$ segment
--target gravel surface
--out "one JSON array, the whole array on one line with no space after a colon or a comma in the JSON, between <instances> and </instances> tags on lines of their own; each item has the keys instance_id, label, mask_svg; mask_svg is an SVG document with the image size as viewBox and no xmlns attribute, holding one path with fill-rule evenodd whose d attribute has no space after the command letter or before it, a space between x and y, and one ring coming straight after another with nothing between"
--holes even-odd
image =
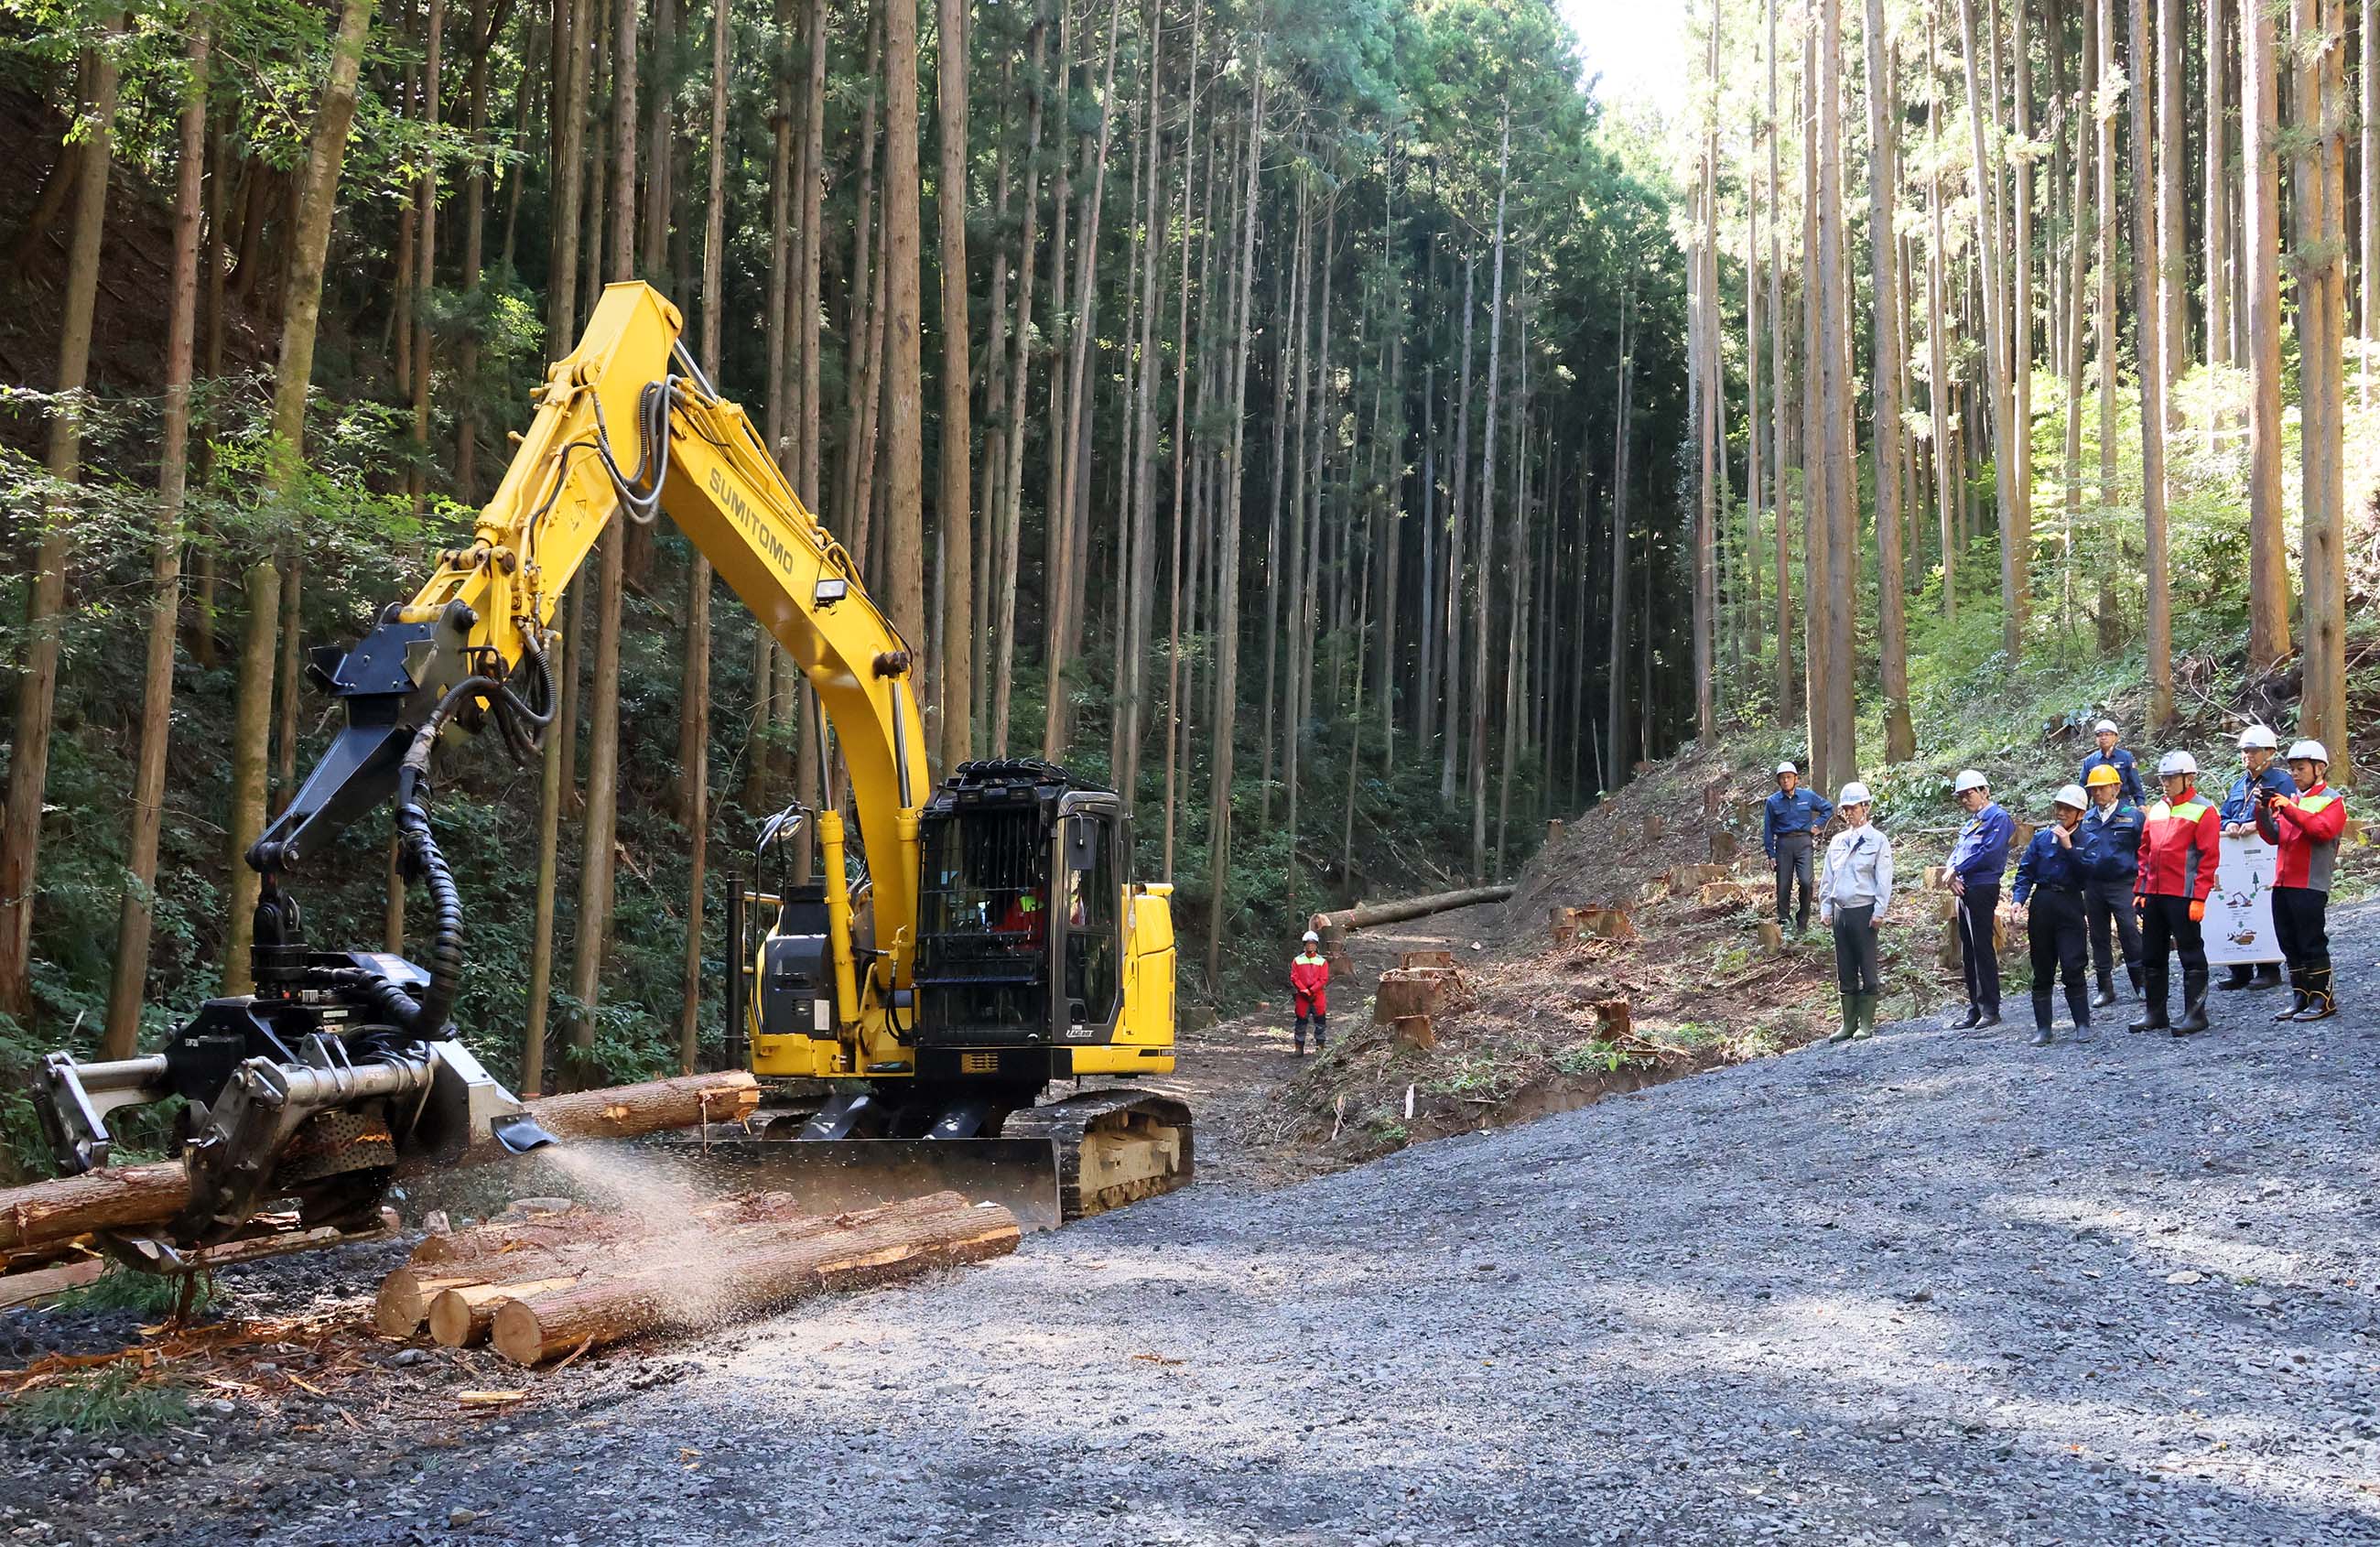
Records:
<instances>
[{"instance_id":1,"label":"gravel surface","mask_svg":"<svg viewBox=\"0 0 2380 1547\"><path fill-rule=\"evenodd\" d=\"M2035 1052L2013 1028L1978 1037L1904 1023L1868 1045L1813 1047L1271 1191L1215 1183L1028 1241L1015 1257L910 1286L834 1299L671 1348L594 1358L563 1376L515 1377L533 1399L498 1420L326 1426L312 1455L242 1422L278 1480L115 1497L116 1519L186 1542L2380 1542L2380 1323L2374 1299L2380 1019L2367 1005L2380 912L2365 907L2336 923L2348 1017L2313 1028L2270 1026L2271 995L2217 995L2216 1031L2187 1041L2120 1031ZM64 1510L23 1534L99 1540L103 1514ZM0 1440L0 1476L66 1447Z\"/></svg>"}]
</instances>

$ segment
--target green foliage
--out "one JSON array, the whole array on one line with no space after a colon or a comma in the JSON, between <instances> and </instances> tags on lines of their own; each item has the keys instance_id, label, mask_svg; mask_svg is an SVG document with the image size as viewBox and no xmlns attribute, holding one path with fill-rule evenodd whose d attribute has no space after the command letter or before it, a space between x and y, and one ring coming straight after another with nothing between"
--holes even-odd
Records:
<instances>
[{"instance_id":1,"label":"green foliage","mask_svg":"<svg viewBox=\"0 0 2380 1547\"><path fill-rule=\"evenodd\" d=\"M59 1310L129 1310L151 1322L178 1315L195 1317L203 1314L214 1302L218 1295L212 1276L203 1273L192 1275L150 1273L114 1266L91 1284L68 1289L53 1302Z\"/></svg>"},{"instance_id":2,"label":"green foliage","mask_svg":"<svg viewBox=\"0 0 2380 1547\"><path fill-rule=\"evenodd\" d=\"M22 1433L66 1427L79 1435L155 1431L186 1415L188 1399L184 1389L153 1377L134 1360L122 1360L95 1370L72 1373L0 1406L0 1424Z\"/></svg>"}]
</instances>

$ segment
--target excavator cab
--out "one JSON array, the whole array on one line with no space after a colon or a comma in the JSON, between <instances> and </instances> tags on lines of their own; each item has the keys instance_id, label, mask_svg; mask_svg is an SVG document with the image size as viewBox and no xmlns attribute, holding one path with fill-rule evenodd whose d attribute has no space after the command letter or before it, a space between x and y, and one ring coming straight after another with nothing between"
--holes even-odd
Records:
<instances>
[{"instance_id":1,"label":"excavator cab","mask_svg":"<svg viewBox=\"0 0 2380 1547\"><path fill-rule=\"evenodd\" d=\"M747 1063L752 1035L830 1037L836 1028L835 990L826 888L822 881L795 879L805 871L810 812L795 804L763 822L751 852L748 871L730 889L727 937L733 946L725 1010L726 1062L731 1068Z\"/></svg>"}]
</instances>

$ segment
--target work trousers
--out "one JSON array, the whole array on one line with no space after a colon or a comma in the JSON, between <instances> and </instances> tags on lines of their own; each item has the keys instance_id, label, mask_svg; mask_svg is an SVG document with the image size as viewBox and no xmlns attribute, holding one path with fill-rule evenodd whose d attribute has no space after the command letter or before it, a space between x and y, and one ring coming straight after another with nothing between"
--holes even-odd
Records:
<instances>
[{"instance_id":1,"label":"work trousers","mask_svg":"<svg viewBox=\"0 0 2380 1547\"><path fill-rule=\"evenodd\" d=\"M2086 975L2086 923L2082 893L2077 891L2040 886L2029 894L2028 932L2033 978L2032 993L2036 1027L2046 1029L2052 1025L2054 991L2062 973L2069 1010L2076 1028L2089 1026L2089 992Z\"/></svg>"},{"instance_id":2,"label":"work trousers","mask_svg":"<svg viewBox=\"0 0 2380 1547\"><path fill-rule=\"evenodd\" d=\"M2189 918L2190 897L2155 895L2147 896L2143 913L2143 994L2147 1008L2155 1015L2167 1010L2169 975L2169 953L2180 955L2184 1010L2204 996L2209 973L2200 923Z\"/></svg>"},{"instance_id":3,"label":"work trousers","mask_svg":"<svg viewBox=\"0 0 2380 1547\"><path fill-rule=\"evenodd\" d=\"M1843 994L1880 994L1877 938L1872 903L1850 907L1838 907L1834 911L1833 932L1840 993Z\"/></svg>"},{"instance_id":4,"label":"work trousers","mask_svg":"<svg viewBox=\"0 0 2380 1547\"><path fill-rule=\"evenodd\" d=\"M2083 895L2091 953L2097 981L2112 989L2112 944L2120 944L2122 964L2133 991L2141 989L2142 936L2131 881L2094 882Z\"/></svg>"},{"instance_id":5,"label":"work trousers","mask_svg":"<svg viewBox=\"0 0 2380 1547\"><path fill-rule=\"evenodd\" d=\"M1994 922L2000 888L1997 883L1978 883L1970 882L1959 898L1958 921L1964 983L1970 1005L1997 1017L2000 1002L1999 967L1997 955Z\"/></svg>"},{"instance_id":6,"label":"work trousers","mask_svg":"<svg viewBox=\"0 0 2380 1547\"><path fill-rule=\"evenodd\" d=\"M1316 1009L1308 1013L1302 1011L1295 1017L1294 1045L1302 1049L1305 1043L1310 1018L1317 1051L1327 1046L1327 1011Z\"/></svg>"},{"instance_id":7,"label":"work trousers","mask_svg":"<svg viewBox=\"0 0 2380 1547\"><path fill-rule=\"evenodd\" d=\"M1807 831L1779 834L1776 840L1775 866L1777 919L1780 927L1789 922L1789 908L1798 928L1806 928L1814 901L1813 834ZM1792 903L1796 883L1799 888L1798 906Z\"/></svg>"},{"instance_id":8,"label":"work trousers","mask_svg":"<svg viewBox=\"0 0 2380 1547\"><path fill-rule=\"evenodd\" d=\"M2326 928L2327 892L2311 888L2276 885L2270 893L2276 932L2295 988L2319 987L2327 993L2331 962Z\"/></svg>"}]
</instances>

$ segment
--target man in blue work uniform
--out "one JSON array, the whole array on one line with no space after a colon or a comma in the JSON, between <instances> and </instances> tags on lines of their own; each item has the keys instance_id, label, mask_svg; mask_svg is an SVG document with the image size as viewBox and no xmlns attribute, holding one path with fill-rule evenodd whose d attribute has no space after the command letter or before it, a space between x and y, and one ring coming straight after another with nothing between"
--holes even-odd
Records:
<instances>
[{"instance_id":1,"label":"man in blue work uniform","mask_svg":"<svg viewBox=\"0 0 2380 1547\"><path fill-rule=\"evenodd\" d=\"M2255 837L2258 791L2266 791L2275 796L2296 796L2299 792L2293 778L2278 760L2277 734L2263 725L2250 725L2237 741L2244 765L2243 774L2234 781L2217 814L2224 838ZM2227 968L2227 977L2214 986L2227 991L2281 987L2280 967L2277 961L2255 964L2233 964Z\"/></svg>"},{"instance_id":2,"label":"man in blue work uniform","mask_svg":"<svg viewBox=\"0 0 2380 1547\"><path fill-rule=\"evenodd\" d=\"M1780 762L1774 773L1778 789L1767 797L1763 809L1762 843L1775 871L1777 920L1780 929L1787 924L1795 884L1799 885L1798 909L1791 920L1797 932L1806 931L1812 906L1814 836L1833 814L1834 807L1815 791L1800 787L1798 766L1790 760Z\"/></svg>"},{"instance_id":3,"label":"man in blue work uniform","mask_svg":"<svg viewBox=\"0 0 2380 1547\"><path fill-rule=\"evenodd\" d=\"M1957 898L1961 962L1969 1005L1967 1014L1952 1029L1988 1028L1999 1024L1999 978L1994 921L2013 834L2013 820L1991 798L1986 779L1978 770L1961 770L1954 782L1954 797L1968 815L1949 854L1950 888Z\"/></svg>"},{"instance_id":4,"label":"man in blue work uniform","mask_svg":"<svg viewBox=\"0 0 2380 1547\"><path fill-rule=\"evenodd\" d=\"M2053 1042L2054 994L2062 972L2068 1006L2078 1040L2089 1039L2092 1023L2087 997L2084 895L2093 836L2082 824L2088 800L2081 786L2069 785L2055 796L2053 822L2037 833L2019 860L2010 898L2025 909L2033 974L2032 993L2036 1029L2031 1045L2046 1046Z\"/></svg>"},{"instance_id":5,"label":"man in blue work uniform","mask_svg":"<svg viewBox=\"0 0 2380 1547\"><path fill-rule=\"evenodd\" d=\"M2083 788L2092 804L2081 825L2089 859L2084 901L2097 987L2090 1007L2102 1010L2118 1003L2113 981L2114 944L2120 942L2121 957L2134 997L2142 987L2142 935L2135 904L2137 862L2143 818L2142 808L2123 798L2119 773L2112 764L2104 763L2092 770Z\"/></svg>"},{"instance_id":6,"label":"man in blue work uniform","mask_svg":"<svg viewBox=\"0 0 2380 1547\"><path fill-rule=\"evenodd\" d=\"M2083 760L2076 777L2076 783L2087 791L2092 786L2091 774L2102 765L2116 769L2122 798L2135 807L2145 807L2145 798L2133 753L2119 746L2119 731L2114 720L2102 718L2094 727L2097 749Z\"/></svg>"}]
</instances>

